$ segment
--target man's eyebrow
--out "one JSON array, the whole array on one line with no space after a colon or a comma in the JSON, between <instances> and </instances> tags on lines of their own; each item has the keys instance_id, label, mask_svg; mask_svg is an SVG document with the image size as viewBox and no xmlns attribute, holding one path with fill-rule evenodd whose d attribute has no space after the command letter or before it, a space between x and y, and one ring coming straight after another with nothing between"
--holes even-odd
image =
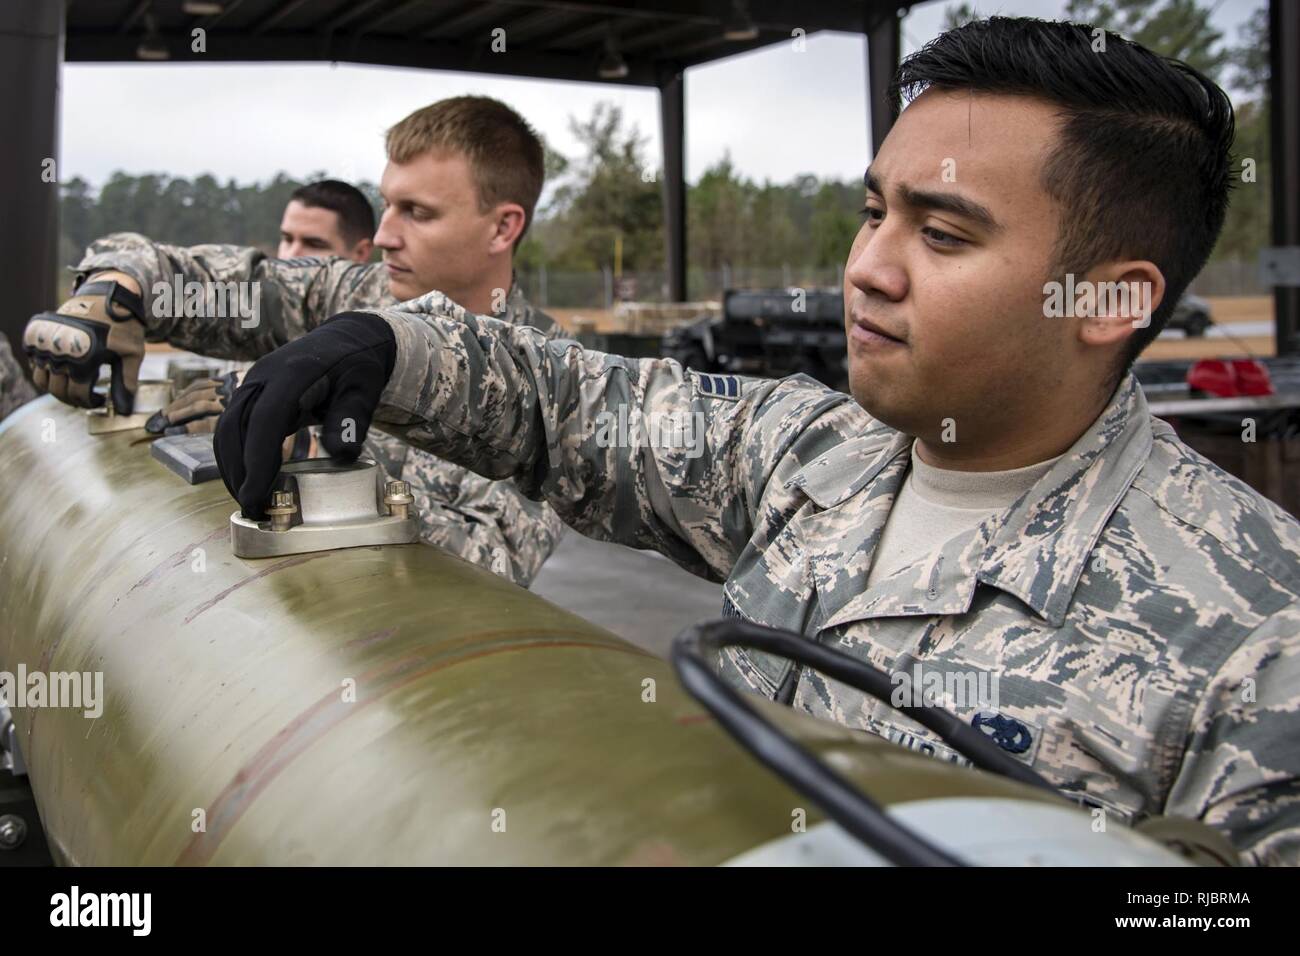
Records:
<instances>
[{"instance_id":1,"label":"man's eyebrow","mask_svg":"<svg viewBox=\"0 0 1300 956\"><path fill-rule=\"evenodd\" d=\"M966 218L994 232L1001 230L1002 226L985 206L956 193L916 190L901 184L898 188L899 197L904 204L918 208L943 211ZM864 185L869 190L884 196L882 181L869 167L864 177Z\"/></svg>"},{"instance_id":2,"label":"man's eyebrow","mask_svg":"<svg viewBox=\"0 0 1300 956\"><path fill-rule=\"evenodd\" d=\"M403 196L392 200L384 199L388 204L395 206L418 207L431 212L439 210L437 204L429 199L407 196Z\"/></svg>"}]
</instances>

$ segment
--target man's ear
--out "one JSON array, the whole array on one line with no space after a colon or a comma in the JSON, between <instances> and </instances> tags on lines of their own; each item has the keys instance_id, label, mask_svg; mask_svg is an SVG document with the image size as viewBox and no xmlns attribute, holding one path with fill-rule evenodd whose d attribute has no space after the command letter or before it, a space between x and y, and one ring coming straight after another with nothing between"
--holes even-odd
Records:
<instances>
[{"instance_id":1,"label":"man's ear","mask_svg":"<svg viewBox=\"0 0 1300 956\"><path fill-rule=\"evenodd\" d=\"M366 263L370 261L374 247L373 242L370 238L363 238L354 245L347 257L359 263Z\"/></svg>"},{"instance_id":2,"label":"man's ear","mask_svg":"<svg viewBox=\"0 0 1300 956\"><path fill-rule=\"evenodd\" d=\"M494 230L490 238L489 251L492 255L512 250L516 241L524 230L527 220L523 207L514 203L501 203L494 209Z\"/></svg>"},{"instance_id":3,"label":"man's ear","mask_svg":"<svg viewBox=\"0 0 1300 956\"><path fill-rule=\"evenodd\" d=\"M1149 326L1154 312L1164 299L1165 281L1161 270L1149 260L1129 260L1108 263L1090 270L1085 278L1092 284L1095 307L1083 311L1078 332L1080 343L1093 347L1108 347L1123 343L1138 330Z\"/></svg>"}]
</instances>

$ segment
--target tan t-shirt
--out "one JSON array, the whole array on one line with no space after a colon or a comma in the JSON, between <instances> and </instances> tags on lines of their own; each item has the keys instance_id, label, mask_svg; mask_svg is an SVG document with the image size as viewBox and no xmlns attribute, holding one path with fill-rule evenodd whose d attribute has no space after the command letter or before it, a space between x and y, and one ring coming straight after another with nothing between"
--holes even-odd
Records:
<instances>
[{"instance_id":1,"label":"tan t-shirt","mask_svg":"<svg viewBox=\"0 0 1300 956\"><path fill-rule=\"evenodd\" d=\"M888 518L874 556L867 583L868 587L920 559L936 554L951 539L976 527L988 517L1006 510L1056 463L1060 456L1030 466L1004 471L976 472L941 469L926 463L919 457L914 441L911 450L911 466Z\"/></svg>"}]
</instances>

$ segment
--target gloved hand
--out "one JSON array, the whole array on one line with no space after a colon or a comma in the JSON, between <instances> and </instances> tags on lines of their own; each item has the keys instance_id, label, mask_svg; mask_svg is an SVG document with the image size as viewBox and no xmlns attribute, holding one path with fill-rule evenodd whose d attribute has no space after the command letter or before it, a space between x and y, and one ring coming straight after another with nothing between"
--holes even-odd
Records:
<instances>
[{"instance_id":1,"label":"gloved hand","mask_svg":"<svg viewBox=\"0 0 1300 956\"><path fill-rule=\"evenodd\" d=\"M396 362L397 342L386 322L372 315L345 312L260 359L248 370L241 385L218 420L214 437L214 450L220 474L229 492L238 500L245 518L264 521L266 505L281 464L281 444L286 436L309 424L323 424L321 442L331 457L350 462L359 456L374 412Z\"/></svg>"},{"instance_id":2,"label":"gloved hand","mask_svg":"<svg viewBox=\"0 0 1300 956\"><path fill-rule=\"evenodd\" d=\"M208 378L195 380L162 409L152 415L145 424L146 431L152 434L201 434L214 432L218 415L224 411L243 378L243 370L228 372L219 378Z\"/></svg>"},{"instance_id":3,"label":"gloved hand","mask_svg":"<svg viewBox=\"0 0 1300 956\"><path fill-rule=\"evenodd\" d=\"M145 423L146 432L156 435L209 434L214 432L219 416L225 409L244 376L243 369L227 373L219 378L200 379L193 382L168 405L151 416ZM310 428L303 427L285 440L282 446L282 461L289 462L315 457L316 442Z\"/></svg>"},{"instance_id":4,"label":"gloved hand","mask_svg":"<svg viewBox=\"0 0 1300 956\"><path fill-rule=\"evenodd\" d=\"M65 403L83 407L100 407L105 399L93 389L103 363L111 368L110 396L117 414L132 413L145 342L144 304L137 281L124 273L110 271L91 275L56 312L44 312L32 317L24 330L23 346L32 363L32 380L39 390L48 392Z\"/></svg>"}]
</instances>

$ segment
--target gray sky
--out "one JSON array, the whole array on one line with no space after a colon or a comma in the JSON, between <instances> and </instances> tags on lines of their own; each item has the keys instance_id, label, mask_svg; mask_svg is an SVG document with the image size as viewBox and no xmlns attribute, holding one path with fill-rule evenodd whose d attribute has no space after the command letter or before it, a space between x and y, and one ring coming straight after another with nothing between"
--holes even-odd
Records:
<instances>
[{"instance_id":1,"label":"gray sky","mask_svg":"<svg viewBox=\"0 0 1300 956\"><path fill-rule=\"evenodd\" d=\"M114 170L193 176L206 172L244 182L267 179L279 170L300 177L319 169L341 179L378 181L383 167L383 130L414 109L446 96L477 92L503 99L529 119L555 149L572 156L578 151L567 125L570 114L585 119L600 99L615 102L648 139L648 155L659 165L658 92L610 85L501 78L476 74L331 64L211 65L123 65L69 64L64 69L60 179L79 175L100 186ZM861 36L823 33L810 36L802 53L787 43L693 69L687 72L687 178L692 181L728 151L741 173L757 180L787 181L800 172L845 179L858 179L869 159L864 40ZM941 31L945 1L916 5L903 23L904 54L923 44ZM1065 0L1010 0L975 4L980 13L1059 17ZM1237 28L1263 0L1221 0L1212 19L1228 41L1236 42Z\"/></svg>"}]
</instances>

